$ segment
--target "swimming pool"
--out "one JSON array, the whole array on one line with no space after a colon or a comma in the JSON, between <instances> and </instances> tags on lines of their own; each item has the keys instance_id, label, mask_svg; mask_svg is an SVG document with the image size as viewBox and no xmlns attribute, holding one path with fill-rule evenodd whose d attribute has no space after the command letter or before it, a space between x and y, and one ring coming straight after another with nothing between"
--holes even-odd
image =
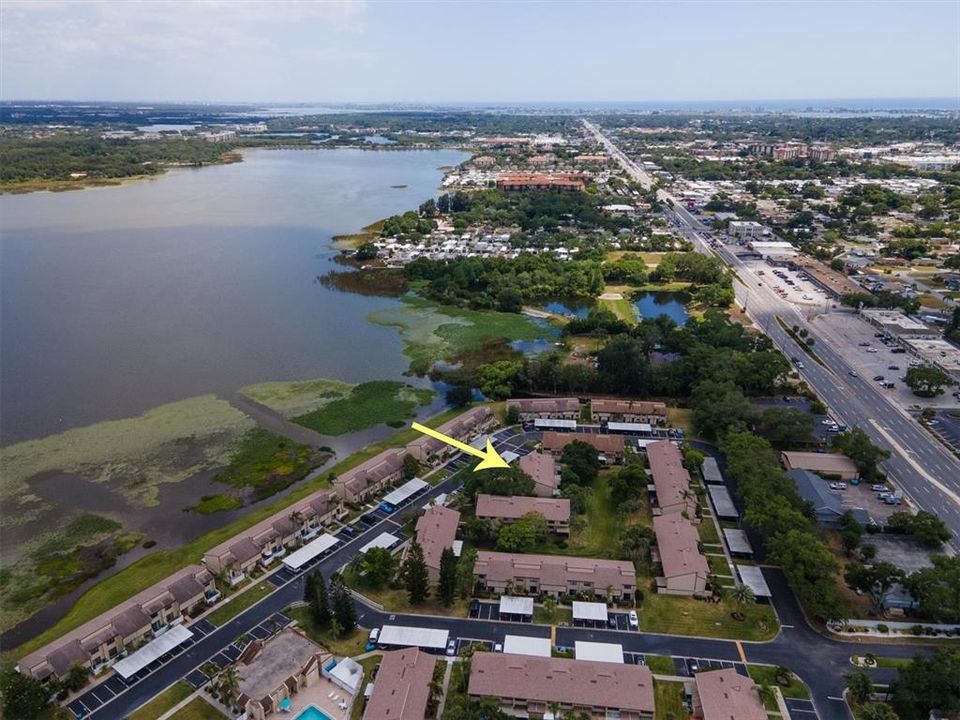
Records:
<instances>
[{"instance_id":1,"label":"swimming pool","mask_svg":"<svg viewBox=\"0 0 960 720\"><path fill-rule=\"evenodd\" d=\"M330 720L329 717L315 706L311 705L305 709L299 714L296 716L295 720Z\"/></svg>"}]
</instances>

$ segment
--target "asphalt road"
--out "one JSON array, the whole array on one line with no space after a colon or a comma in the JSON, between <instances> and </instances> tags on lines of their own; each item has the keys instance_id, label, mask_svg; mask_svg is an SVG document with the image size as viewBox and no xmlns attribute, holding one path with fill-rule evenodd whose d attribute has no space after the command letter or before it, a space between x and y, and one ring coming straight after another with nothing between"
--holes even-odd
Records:
<instances>
[{"instance_id":1,"label":"asphalt road","mask_svg":"<svg viewBox=\"0 0 960 720\"><path fill-rule=\"evenodd\" d=\"M776 346L789 357L803 357L805 368L799 374L831 408L833 415L849 427L860 426L874 443L891 450L891 457L882 464L883 469L916 505L941 517L955 537L951 543L954 549L960 548L960 461L947 450L901 407L887 398L870 380L849 375L852 369L831 344L831 339L816 332L796 306L782 299L764 282L761 288L758 279L728 247L711 248L704 237L708 229L675 198L661 190L657 195L674 206L667 213L676 218L683 232L700 252L718 255L737 275L734 285L737 298L755 324L770 336ZM630 175L647 187L652 185L652 178L609 140L595 125L585 123L586 127ZM805 352L778 323L777 317L788 327L795 325L806 329L815 340L816 355L823 364L807 358Z\"/></svg>"}]
</instances>

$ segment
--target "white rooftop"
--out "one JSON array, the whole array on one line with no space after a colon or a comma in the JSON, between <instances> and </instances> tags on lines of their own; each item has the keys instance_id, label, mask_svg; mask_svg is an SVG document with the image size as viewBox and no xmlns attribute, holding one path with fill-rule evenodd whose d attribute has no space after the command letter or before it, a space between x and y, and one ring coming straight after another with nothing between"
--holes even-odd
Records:
<instances>
[{"instance_id":1,"label":"white rooftop","mask_svg":"<svg viewBox=\"0 0 960 720\"><path fill-rule=\"evenodd\" d=\"M129 678L159 658L193 637L193 633L187 628L182 625L173 625L165 632L131 655L115 663L112 668L125 679Z\"/></svg>"},{"instance_id":2,"label":"white rooftop","mask_svg":"<svg viewBox=\"0 0 960 720\"><path fill-rule=\"evenodd\" d=\"M397 506L401 504L412 496L424 489L429 487L429 483L419 478L413 478L383 497L382 502Z\"/></svg>"},{"instance_id":3,"label":"white rooftop","mask_svg":"<svg viewBox=\"0 0 960 720\"><path fill-rule=\"evenodd\" d=\"M572 606L572 616L574 620L586 620L606 622L608 617L608 611L606 603L595 602L573 601Z\"/></svg>"},{"instance_id":4,"label":"white rooftop","mask_svg":"<svg viewBox=\"0 0 960 720\"><path fill-rule=\"evenodd\" d=\"M388 549L392 547L402 539L388 532L384 532L363 546L360 550L360 554L364 554L369 550L375 548L386 548Z\"/></svg>"},{"instance_id":5,"label":"white rooftop","mask_svg":"<svg viewBox=\"0 0 960 720\"><path fill-rule=\"evenodd\" d=\"M761 568L757 566L738 564L734 564L742 582L753 590L755 597L771 597L772 594L763 576Z\"/></svg>"},{"instance_id":6,"label":"white rooftop","mask_svg":"<svg viewBox=\"0 0 960 720\"><path fill-rule=\"evenodd\" d=\"M338 661L336 665L329 671L329 675L338 680L341 686L349 689L350 692L355 695L364 676L364 668L348 656Z\"/></svg>"},{"instance_id":7,"label":"white rooftop","mask_svg":"<svg viewBox=\"0 0 960 720\"><path fill-rule=\"evenodd\" d=\"M503 651L506 654L515 654L540 657L551 657L551 642L550 638L546 638L511 635L506 635L504 640Z\"/></svg>"},{"instance_id":8,"label":"white rooftop","mask_svg":"<svg viewBox=\"0 0 960 720\"><path fill-rule=\"evenodd\" d=\"M752 554L753 550L745 533L741 528L723 528L723 534L730 552L735 553L747 553Z\"/></svg>"},{"instance_id":9,"label":"white rooftop","mask_svg":"<svg viewBox=\"0 0 960 720\"><path fill-rule=\"evenodd\" d=\"M406 626L384 625L381 629L377 642L384 645L428 648L437 649L446 648L449 632L445 630Z\"/></svg>"},{"instance_id":10,"label":"white rooftop","mask_svg":"<svg viewBox=\"0 0 960 720\"><path fill-rule=\"evenodd\" d=\"M441 493L434 498L430 501L421 506L422 509L426 510L433 506L445 506L449 495L445 493Z\"/></svg>"},{"instance_id":11,"label":"white rooftop","mask_svg":"<svg viewBox=\"0 0 960 720\"><path fill-rule=\"evenodd\" d=\"M532 616L534 607L534 599L530 597L501 596L499 603L499 611L501 614L522 615Z\"/></svg>"},{"instance_id":12,"label":"white rooftop","mask_svg":"<svg viewBox=\"0 0 960 720\"><path fill-rule=\"evenodd\" d=\"M607 422L607 428L612 432L635 432L652 433L652 425L648 423L613 422L612 422Z\"/></svg>"},{"instance_id":13,"label":"white rooftop","mask_svg":"<svg viewBox=\"0 0 960 720\"><path fill-rule=\"evenodd\" d=\"M621 644L581 641L577 640L575 643L575 659L578 660L617 663L624 663L623 648Z\"/></svg>"},{"instance_id":14,"label":"white rooftop","mask_svg":"<svg viewBox=\"0 0 960 720\"><path fill-rule=\"evenodd\" d=\"M325 532L324 534L287 556L283 558L283 564L292 570L297 570L304 565L340 542L339 538Z\"/></svg>"},{"instance_id":15,"label":"white rooftop","mask_svg":"<svg viewBox=\"0 0 960 720\"><path fill-rule=\"evenodd\" d=\"M576 420L569 420L546 418L537 418L534 422L535 428L554 428L575 430L577 426Z\"/></svg>"}]
</instances>

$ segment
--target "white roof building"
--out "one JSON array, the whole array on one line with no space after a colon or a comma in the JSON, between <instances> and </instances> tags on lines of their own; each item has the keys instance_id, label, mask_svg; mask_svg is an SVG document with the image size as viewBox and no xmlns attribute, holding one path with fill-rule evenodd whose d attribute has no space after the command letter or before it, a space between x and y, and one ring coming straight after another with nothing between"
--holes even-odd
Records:
<instances>
[{"instance_id":1,"label":"white roof building","mask_svg":"<svg viewBox=\"0 0 960 720\"><path fill-rule=\"evenodd\" d=\"M579 660L603 662L624 664L623 646L621 644L581 641L577 640L575 643L575 659Z\"/></svg>"},{"instance_id":2,"label":"white roof building","mask_svg":"<svg viewBox=\"0 0 960 720\"><path fill-rule=\"evenodd\" d=\"M572 606L572 616L573 620L577 620L606 623L608 618L608 609L606 603L595 602L573 601Z\"/></svg>"},{"instance_id":3,"label":"white roof building","mask_svg":"<svg viewBox=\"0 0 960 720\"><path fill-rule=\"evenodd\" d=\"M551 642L550 638L535 637L511 635L506 635L503 644L503 652L506 654L513 654L551 658Z\"/></svg>"}]
</instances>

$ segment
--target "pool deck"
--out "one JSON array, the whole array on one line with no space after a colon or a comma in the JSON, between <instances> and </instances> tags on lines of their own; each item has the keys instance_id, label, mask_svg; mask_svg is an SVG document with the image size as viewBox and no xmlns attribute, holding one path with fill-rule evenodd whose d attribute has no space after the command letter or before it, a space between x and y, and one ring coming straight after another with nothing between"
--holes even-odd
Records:
<instances>
[{"instance_id":1,"label":"pool deck","mask_svg":"<svg viewBox=\"0 0 960 720\"><path fill-rule=\"evenodd\" d=\"M331 720L348 720L354 698L348 693L325 678L321 678L316 684L304 689L290 697L291 703L289 711L285 713L278 713L278 717L287 716L295 718L309 706L314 705L326 715ZM346 710L341 710L337 703L342 700L348 704ZM332 691L341 699L335 700L328 697Z\"/></svg>"}]
</instances>

